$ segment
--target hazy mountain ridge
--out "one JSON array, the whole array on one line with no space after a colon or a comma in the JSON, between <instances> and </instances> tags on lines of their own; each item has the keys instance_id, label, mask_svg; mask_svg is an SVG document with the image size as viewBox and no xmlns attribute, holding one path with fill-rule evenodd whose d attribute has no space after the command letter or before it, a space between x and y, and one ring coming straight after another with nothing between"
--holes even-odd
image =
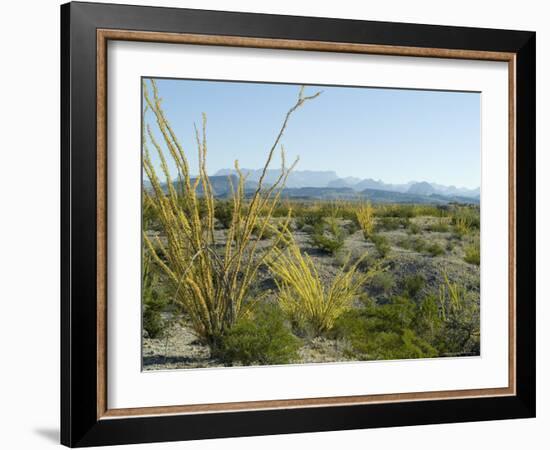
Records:
<instances>
[{"instance_id":1,"label":"hazy mountain ridge","mask_svg":"<svg viewBox=\"0 0 550 450\"><path fill-rule=\"evenodd\" d=\"M362 200L369 200L375 203L401 203L434 204L462 203L479 204L479 197L470 197L455 195L443 195L435 193L426 194L411 192L402 192L368 188L360 191L355 190L349 187L290 187L283 190L281 194L282 198L301 200L347 200L351 201ZM225 198L230 197L233 189L237 188L238 178L234 175L226 176L211 176L210 180L213 192L216 197ZM257 187L257 182L245 181L245 196L251 196ZM199 195L203 195L203 188L200 182L197 189ZM150 183L144 181L145 189L151 189ZM166 190L166 184L162 183L164 189ZM173 182L176 187L178 182ZM192 179L192 183L196 180Z\"/></svg>"},{"instance_id":2,"label":"hazy mountain ridge","mask_svg":"<svg viewBox=\"0 0 550 450\"><path fill-rule=\"evenodd\" d=\"M449 186L423 181L412 181L402 184L391 184L370 178L362 179L355 177L338 177L335 171L326 171L294 170L289 176L286 185L286 189L317 188L332 188L337 189L348 188L355 192L362 192L367 189L426 196L465 197L479 200L480 188L471 189L462 187ZM241 172L247 175L247 182L257 182L262 173L260 169L245 169ZM269 184L274 183L280 174L280 169L272 169L267 171L264 183ZM235 176L237 172L233 169L221 169L215 173L213 177L218 177L231 175Z\"/></svg>"}]
</instances>

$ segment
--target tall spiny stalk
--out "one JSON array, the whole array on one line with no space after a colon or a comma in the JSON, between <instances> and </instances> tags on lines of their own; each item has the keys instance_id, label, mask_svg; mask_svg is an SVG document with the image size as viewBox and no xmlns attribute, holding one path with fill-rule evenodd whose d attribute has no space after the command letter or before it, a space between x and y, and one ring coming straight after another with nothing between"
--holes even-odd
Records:
<instances>
[{"instance_id":1,"label":"tall spiny stalk","mask_svg":"<svg viewBox=\"0 0 550 450\"><path fill-rule=\"evenodd\" d=\"M195 134L199 164L198 174L194 180L191 175L185 151L164 113L157 85L154 80L150 80L151 92L147 82L142 83L145 106L143 113L143 169L152 186L144 193L144 204L153 210L158 218L163 238L143 234L144 242L160 267L173 285L173 302L189 315L195 333L207 343L214 352L218 349L221 337L238 319L247 314L254 299L250 298L251 287L259 269L269 255L277 248L282 238L279 233L267 247L257 246L265 230L271 226L270 222L289 174L297 162L287 167L283 148L281 147L281 174L271 186L264 186L265 176L292 114L307 101L316 98L320 93L304 97L304 88L300 89L297 101L287 112L277 135L269 151L259 181L250 199L246 198L245 187L246 176L242 173L237 160L234 165L237 176L236 184L229 176L233 216L224 239L216 237L214 211L217 203L207 171L206 115L203 114L201 130L195 129ZM165 185L161 182L150 156L151 145L157 152ZM158 142L147 119L147 112L152 112L155 124L162 138L162 145ZM174 181L171 177L165 153L166 148L175 165L177 176ZM283 223L283 229L287 229L290 219L290 212Z\"/></svg>"}]
</instances>

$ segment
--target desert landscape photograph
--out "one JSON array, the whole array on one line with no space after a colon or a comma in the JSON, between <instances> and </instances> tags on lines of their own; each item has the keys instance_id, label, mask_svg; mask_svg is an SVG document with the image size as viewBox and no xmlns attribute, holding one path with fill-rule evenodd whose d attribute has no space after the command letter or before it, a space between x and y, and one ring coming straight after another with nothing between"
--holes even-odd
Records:
<instances>
[{"instance_id":1,"label":"desert landscape photograph","mask_svg":"<svg viewBox=\"0 0 550 450\"><path fill-rule=\"evenodd\" d=\"M439 91L353 86L329 86L256 82L153 78L142 78L142 100L142 367L145 371L295 364L318 364L428 358L476 357L480 355L480 93L474 92Z\"/></svg>"}]
</instances>

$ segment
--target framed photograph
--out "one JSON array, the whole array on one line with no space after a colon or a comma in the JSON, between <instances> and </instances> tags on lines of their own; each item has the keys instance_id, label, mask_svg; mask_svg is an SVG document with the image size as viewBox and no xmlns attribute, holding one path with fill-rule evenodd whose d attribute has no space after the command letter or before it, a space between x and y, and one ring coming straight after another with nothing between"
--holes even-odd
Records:
<instances>
[{"instance_id":1,"label":"framed photograph","mask_svg":"<svg viewBox=\"0 0 550 450\"><path fill-rule=\"evenodd\" d=\"M61 382L61 442L70 447L535 417L535 32L84 3L71 3L61 6L62 215Z\"/></svg>"}]
</instances>

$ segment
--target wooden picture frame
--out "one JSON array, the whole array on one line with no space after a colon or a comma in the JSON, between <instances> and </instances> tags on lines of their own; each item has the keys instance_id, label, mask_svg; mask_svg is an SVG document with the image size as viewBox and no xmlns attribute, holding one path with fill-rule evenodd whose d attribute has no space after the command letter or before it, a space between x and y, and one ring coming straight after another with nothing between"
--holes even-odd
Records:
<instances>
[{"instance_id":1,"label":"wooden picture frame","mask_svg":"<svg viewBox=\"0 0 550 450\"><path fill-rule=\"evenodd\" d=\"M76 2L61 6L61 111L62 173L61 286L61 442L69 446L85 446L317 431L530 417L535 414L535 33L529 32L359 21L86 3ZM106 304L107 246L107 118L106 114L107 44L109 40L134 41L350 53L505 61L509 68L509 243L509 382L506 388L261 401L121 409L110 409L107 404L107 309Z\"/></svg>"}]
</instances>

